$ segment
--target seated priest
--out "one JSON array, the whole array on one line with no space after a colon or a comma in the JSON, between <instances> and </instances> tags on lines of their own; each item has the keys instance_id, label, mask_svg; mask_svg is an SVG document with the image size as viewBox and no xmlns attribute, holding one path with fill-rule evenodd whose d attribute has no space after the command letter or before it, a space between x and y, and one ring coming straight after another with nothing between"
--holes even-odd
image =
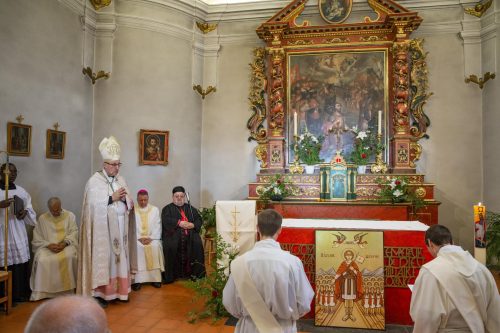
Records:
<instances>
[{"instance_id":1,"label":"seated priest","mask_svg":"<svg viewBox=\"0 0 500 333\"><path fill-rule=\"evenodd\" d=\"M178 279L185 279L189 278L193 279L200 278L205 276L204 253L200 235L200 231L202 224L202 219L197 209L191 206L188 198L188 203L185 202L186 198L186 194L185 189L181 186L176 186L173 190L173 202L165 206L162 210L162 237L165 263L166 261L163 283L171 283Z\"/></svg>"},{"instance_id":2,"label":"seated priest","mask_svg":"<svg viewBox=\"0 0 500 333\"><path fill-rule=\"evenodd\" d=\"M34 229L32 244L34 255L30 285L32 292L30 300L34 301L46 298L52 298L65 294L73 294L76 286L77 260L78 232L78 228L75 220L75 216L72 212L62 209L61 199L53 197L48 200L48 207L49 211L43 214L39 218L38 223Z\"/></svg>"},{"instance_id":3,"label":"seated priest","mask_svg":"<svg viewBox=\"0 0 500 333\"><path fill-rule=\"evenodd\" d=\"M164 261L161 240L161 233L162 229L160 216L158 208L149 204L149 196L147 190L141 189L137 195L137 200L138 206L135 206L136 225L137 237L137 257L138 271L134 279L134 283L131 288L136 291L141 288L141 283L151 282L154 287L160 288L162 279L161 272L164 272Z\"/></svg>"}]
</instances>

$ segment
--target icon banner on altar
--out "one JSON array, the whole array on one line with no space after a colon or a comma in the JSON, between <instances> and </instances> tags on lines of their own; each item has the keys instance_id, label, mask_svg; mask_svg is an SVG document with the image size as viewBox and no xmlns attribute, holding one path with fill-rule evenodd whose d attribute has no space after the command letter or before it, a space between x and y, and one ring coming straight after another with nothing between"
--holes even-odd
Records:
<instances>
[{"instance_id":1,"label":"icon banner on altar","mask_svg":"<svg viewBox=\"0 0 500 333\"><path fill-rule=\"evenodd\" d=\"M347 230L316 230L316 269L315 280L316 288L315 311L315 326L347 327L384 330L385 326L385 309L383 245L383 232L379 231Z\"/></svg>"}]
</instances>

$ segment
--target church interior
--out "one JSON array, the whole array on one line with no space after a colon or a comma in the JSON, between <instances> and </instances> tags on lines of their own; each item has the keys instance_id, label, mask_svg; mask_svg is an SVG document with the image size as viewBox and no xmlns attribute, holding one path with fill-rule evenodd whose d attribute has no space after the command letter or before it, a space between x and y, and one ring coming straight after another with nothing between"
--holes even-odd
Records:
<instances>
[{"instance_id":1,"label":"church interior","mask_svg":"<svg viewBox=\"0 0 500 333\"><path fill-rule=\"evenodd\" d=\"M418 220L426 225L443 224L452 231L454 242L473 254L475 250L474 206L481 202L489 212L500 212L500 158L497 154L500 132L493 127L500 122L500 79L495 77L500 65L500 0L344 0L353 7L337 21L334 13L325 13L319 0L1 0L0 11L0 150L9 151L9 160L18 167L17 183L29 192L36 215L46 212L47 199L60 196L64 208L74 213L79 224L85 186L90 176L103 167L98 145L104 137L114 136L121 145L120 174L126 178L131 194L146 188L152 204L160 208L171 202L171 189L179 184L185 188L194 207L210 207L220 200L258 200L273 174L281 174L296 187L290 197L263 203L292 219L339 219L403 221ZM191 310L191 294L176 283L157 290L149 286L131 294L131 302L105 309L112 332L233 332L235 327L204 322L191 325L179 317ZM298 161L296 142L305 129L314 132L314 102L335 121L335 111L327 103L343 105L344 124L336 132L317 126L319 134L325 134L321 159L312 175L307 175ZM357 173L337 152L355 142L348 132L357 133L371 127L380 148L372 157L367 174ZM423 206L417 213L413 204L377 201L378 178L393 174L409 182ZM8 315L0 313L0 331L22 332L31 313L42 301L18 304ZM352 186L337 197L334 184L321 179L343 171ZM398 304L387 302L386 324L412 325L408 315L389 314ZM314 229L307 234L283 233L284 243L313 243ZM353 87L370 97L371 114L362 121L361 101L357 105ZM416 246L415 238L401 239L400 234L384 237L385 246ZM327 97L309 98L304 112L299 105L316 88L305 84L321 81ZM28 128L27 146L12 141L14 131ZM365 70L349 81L350 66ZM400 292L386 289L387 297L398 297ZM356 116L344 116L357 110Z\"/></svg>"}]
</instances>

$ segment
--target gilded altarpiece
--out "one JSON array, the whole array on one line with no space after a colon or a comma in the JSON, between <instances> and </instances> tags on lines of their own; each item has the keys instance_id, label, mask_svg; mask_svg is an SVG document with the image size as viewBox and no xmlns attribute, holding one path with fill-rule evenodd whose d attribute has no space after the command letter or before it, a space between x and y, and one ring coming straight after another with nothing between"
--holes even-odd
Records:
<instances>
[{"instance_id":1,"label":"gilded altarpiece","mask_svg":"<svg viewBox=\"0 0 500 333\"><path fill-rule=\"evenodd\" d=\"M367 175L353 173L355 188L346 198L351 203L377 200L380 190L376 180L386 172L394 176L404 174L412 177L411 185L419 197L426 201L427 207L419 213L418 219L430 224L437 223L437 203L434 199L434 185L425 183L424 176L416 174L416 163L423 152L419 140L428 138L427 131L430 121L424 111L424 106L431 95L428 90L426 55L422 39L411 39L411 33L417 29L422 21L417 12L412 11L391 0L366 0L373 13L361 14L349 6L349 10L335 11L324 2L314 10L305 8L309 0L294 0L257 28L256 33L266 46L254 50L254 59L250 66L252 72L249 99L252 114L247 123L250 134L247 140L256 142L255 155L260 164L257 180L249 185L249 199L259 199L259 190L265 186L267 174L286 173L296 187L290 199L309 201L338 201L321 195L320 170L331 166L338 150L347 161L357 132L364 129L379 134L382 151L369 161ZM304 182L304 171L295 155L296 132L299 137L305 131L326 137L319 156L325 161ZM378 122L379 110L382 117ZM294 127L294 113L297 119Z\"/></svg>"}]
</instances>

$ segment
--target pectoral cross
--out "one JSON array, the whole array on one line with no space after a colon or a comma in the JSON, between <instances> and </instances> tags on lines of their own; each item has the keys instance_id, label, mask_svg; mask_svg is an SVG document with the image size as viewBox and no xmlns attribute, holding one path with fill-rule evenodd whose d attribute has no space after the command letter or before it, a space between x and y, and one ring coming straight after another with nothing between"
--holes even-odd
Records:
<instances>
[{"instance_id":1,"label":"pectoral cross","mask_svg":"<svg viewBox=\"0 0 500 333\"><path fill-rule=\"evenodd\" d=\"M233 211L231 211L231 214L233 218L231 225L233 229L230 234L231 234L232 240L235 244L238 241L239 237L239 232L237 231L237 227L240 226L241 222L239 222L238 223L236 214L239 214L240 212L236 210L236 206L235 206Z\"/></svg>"}]
</instances>

